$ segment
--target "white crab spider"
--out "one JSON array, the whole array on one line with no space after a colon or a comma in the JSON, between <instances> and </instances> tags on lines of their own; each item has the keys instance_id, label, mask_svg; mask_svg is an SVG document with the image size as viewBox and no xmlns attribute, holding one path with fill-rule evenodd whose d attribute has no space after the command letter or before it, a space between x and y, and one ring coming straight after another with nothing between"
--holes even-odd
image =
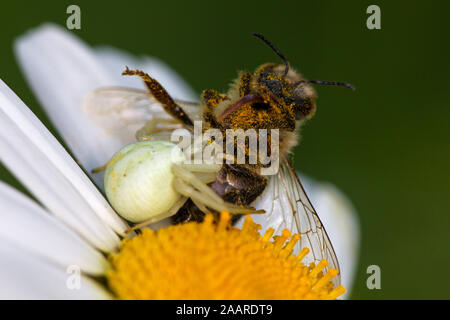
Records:
<instances>
[{"instance_id":1,"label":"white crab spider","mask_svg":"<svg viewBox=\"0 0 450 320\"><path fill-rule=\"evenodd\" d=\"M182 206L189 197L199 209L208 214L211 209L218 212L227 211L233 214L243 214L256 213L253 208L243 207L226 202L211 189L207 184L214 181L217 173L221 166L217 164L185 164L186 156L174 143L166 141L150 139L148 135L140 137L138 142L128 145L115 154L106 167L104 182L106 195L114 209L124 218L137 224L132 229L136 229L174 215ZM154 128L153 122L142 129L148 134L149 127Z\"/></svg>"}]
</instances>

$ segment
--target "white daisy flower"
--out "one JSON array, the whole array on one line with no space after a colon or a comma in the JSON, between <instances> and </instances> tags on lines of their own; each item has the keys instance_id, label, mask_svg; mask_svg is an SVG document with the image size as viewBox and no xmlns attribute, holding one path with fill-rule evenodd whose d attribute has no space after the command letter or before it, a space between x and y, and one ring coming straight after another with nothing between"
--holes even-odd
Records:
<instances>
[{"instance_id":1,"label":"white daisy flower","mask_svg":"<svg viewBox=\"0 0 450 320\"><path fill-rule=\"evenodd\" d=\"M118 252L119 248L128 247L139 240L123 241L128 225L114 211L77 162L90 174L91 170L105 164L117 150L134 141L135 129L144 123L138 120L130 126L118 126L116 117L108 124L98 124L83 108L83 98L90 92L100 87L110 86L143 87L139 80L119 76L125 65L144 70L157 79L176 98L195 102L196 96L181 78L160 61L149 57L136 58L113 48L90 48L71 33L54 25L47 24L31 31L17 40L15 50L24 73L38 99L77 160L76 163L39 120L9 88L5 83L0 82L0 160L22 183L39 202L38 204L5 184L0 184L0 240L0 298L39 299L102 299L128 292L122 281L126 276L110 271L120 269L119 263L135 269L135 265ZM351 288L358 252L358 225L353 208L343 195L332 186L308 180L305 187L317 209L328 232L341 264L343 284L347 290ZM80 269L80 286L70 287L76 268ZM99 188L103 189L103 176L91 175ZM109 288L95 280L105 276L108 280ZM133 286L138 298L142 290Z\"/></svg>"}]
</instances>

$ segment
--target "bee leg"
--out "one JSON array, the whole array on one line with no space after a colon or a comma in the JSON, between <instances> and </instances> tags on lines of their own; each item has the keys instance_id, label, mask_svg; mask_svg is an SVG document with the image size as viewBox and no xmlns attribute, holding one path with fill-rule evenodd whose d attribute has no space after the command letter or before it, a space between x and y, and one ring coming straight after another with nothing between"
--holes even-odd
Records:
<instances>
[{"instance_id":1,"label":"bee leg","mask_svg":"<svg viewBox=\"0 0 450 320\"><path fill-rule=\"evenodd\" d=\"M167 131L175 129L174 125L180 125L178 121L174 119L158 118L153 118L155 119L148 120L144 126L136 132L136 138L138 141L142 141L149 140L150 136L156 133L164 132ZM163 124L164 126L159 128L158 129L158 124Z\"/></svg>"},{"instance_id":2,"label":"bee leg","mask_svg":"<svg viewBox=\"0 0 450 320\"><path fill-rule=\"evenodd\" d=\"M177 104L175 102L161 84L156 80L152 78L146 73L140 70L131 70L127 67L125 71L123 71L122 75L136 75L141 77L151 94L160 102L166 111L172 116L180 121L184 124L190 126L194 126L191 120L181 107Z\"/></svg>"}]
</instances>

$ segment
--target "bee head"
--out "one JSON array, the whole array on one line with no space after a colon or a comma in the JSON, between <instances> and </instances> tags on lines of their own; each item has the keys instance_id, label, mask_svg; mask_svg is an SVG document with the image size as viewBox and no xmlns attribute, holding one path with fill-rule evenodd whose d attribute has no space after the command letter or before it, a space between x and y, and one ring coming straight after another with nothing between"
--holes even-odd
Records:
<instances>
[{"instance_id":1,"label":"bee head","mask_svg":"<svg viewBox=\"0 0 450 320\"><path fill-rule=\"evenodd\" d=\"M286 69L286 65L266 64L257 69L254 74L255 86L258 95L271 106L281 108L283 112L290 112L295 116L295 120L310 119L314 114L316 106L315 103L316 93L314 89L307 80L303 79L302 76L291 68Z\"/></svg>"},{"instance_id":2,"label":"bee head","mask_svg":"<svg viewBox=\"0 0 450 320\"><path fill-rule=\"evenodd\" d=\"M353 86L347 83L342 82L315 80L307 80L289 66L289 62L281 52L268 40L262 35L256 32L252 34L263 41L283 60L284 64L279 65L275 64L266 64L258 68L255 72L254 76L259 93L262 98L272 104L282 105L295 113L296 120L308 119L314 115L316 107L315 102L316 94L314 89L310 84L319 84L344 86L354 90Z\"/></svg>"},{"instance_id":3,"label":"bee head","mask_svg":"<svg viewBox=\"0 0 450 320\"><path fill-rule=\"evenodd\" d=\"M275 64L271 63L262 65L252 74L243 72L240 76L238 84L239 94L237 100L226 102L225 109L220 109L220 113L217 118L219 122L230 122L232 126L242 128L246 122L249 127L269 127L274 126L281 129L295 130L296 122L308 119L314 115L316 108L315 100L316 94L311 84L320 84L345 86L354 89L350 84L341 82L314 80L307 80L289 66L289 62L284 56L272 43L259 33L252 33L263 41L283 60L284 64ZM208 103L208 90L203 98Z\"/></svg>"}]
</instances>

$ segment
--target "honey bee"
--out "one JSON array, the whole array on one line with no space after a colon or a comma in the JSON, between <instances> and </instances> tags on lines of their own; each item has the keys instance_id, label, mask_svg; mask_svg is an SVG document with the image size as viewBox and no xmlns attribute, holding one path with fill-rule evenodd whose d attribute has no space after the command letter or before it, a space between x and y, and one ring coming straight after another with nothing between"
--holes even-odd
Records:
<instances>
[{"instance_id":1,"label":"honey bee","mask_svg":"<svg viewBox=\"0 0 450 320\"><path fill-rule=\"evenodd\" d=\"M201 121L204 125L203 130L214 128L225 134L230 129L255 129L278 130L279 148L278 154L280 166L278 172L271 176L260 175L264 164L258 159L255 163L187 166L175 165L173 171L176 177L174 188L184 196L176 203L167 215L172 217L175 224L190 221L202 221L205 213L226 210L235 215L234 222L243 214L263 213L267 227L275 228L275 234L286 228L292 232L300 234L301 238L294 250L297 253L305 247L310 249L304 261L317 263L323 259L329 261L329 268L339 269L338 261L330 240L289 159L289 155L293 147L297 144L301 125L313 116L316 110L316 92L311 84L339 85L354 89L350 84L343 82L308 80L291 68L288 61L274 45L258 32L253 34L266 43L283 60L283 64L267 63L257 68L253 73L241 72L226 94L212 89L204 90L201 95L202 103L187 102L173 99L159 82L143 71L126 69L123 75L135 75L141 77L148 90L144 91L121 88L102 88L95 91L86 98L85 105L89 112L102 116L109 116L115 113L122 119L127 119L130 124L146 119L145 125L136 132L137 140L157 139L168 140L169 135L177 128L184 128L190 132L193 131L195 121ZM246 159L250 157L247 141L243 146ZM269 146L274 140L270 134L266 142ZM335 283L340 284L340 278L336 278ZM138 227L152 221L146 221Z\"/></svg>"}]
</instances>

